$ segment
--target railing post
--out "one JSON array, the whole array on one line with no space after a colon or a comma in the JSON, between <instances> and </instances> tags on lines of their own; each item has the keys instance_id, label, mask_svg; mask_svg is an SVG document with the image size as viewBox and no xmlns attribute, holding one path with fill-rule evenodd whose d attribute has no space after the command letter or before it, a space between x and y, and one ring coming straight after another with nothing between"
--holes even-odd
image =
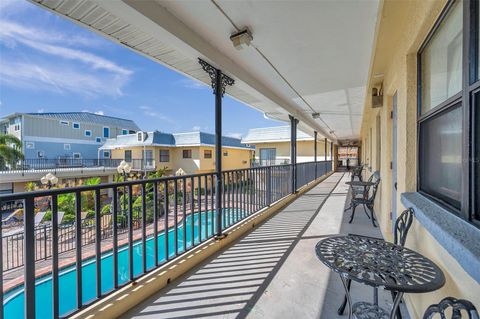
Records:
<instances>
[{"instance_id":1,"label":"railing post","mask_svg":"<svg viewBox=\"0 0 480 319\"><path fill-rule=\"evenodd\" d=\"M25 318L35 318L35 240L34 217L35 212L34 209L34 196L30 196L25 198L24 205L24 255L25 253L24 262L24 312Z\"/></svg>"},{"instance_id":2,"label":"railing post","mask_svg":"<svg viewBox=\"0 0 480 319\"><path fill-rule=\"evenodd\" d=\"M318 176L317 175L317 133L318 135L317 131L314 131L314 154L315 170L315 178L316 180Z\"/></svg>"},{"instance_id":3,"label":"railing post","mask_svg":"<svg viewBox=\"0 0 480 319\"><path fill-rule=\"evenodd\" d=\"M267 200L267 205L270 206L272 202L272 184L271 177L272 179L271 171L271 167L267 167L266 175L266 179L267 183L266 182Z\"/></svg>"},{"instance_id":4,"label":"railing post","mask_svg":"<svg viewBox=\"0 0 480 319\"><path fill-rule=\"evenodd\" d=\"M297 190L297 175L296 154L296 136L297 126L298 120L293 117L294 116L289 116L291 124L290 126L291 130L291 149L290 156L291 154L292 174L292 193L295 193Z\"/></svg>"}]
</instances>

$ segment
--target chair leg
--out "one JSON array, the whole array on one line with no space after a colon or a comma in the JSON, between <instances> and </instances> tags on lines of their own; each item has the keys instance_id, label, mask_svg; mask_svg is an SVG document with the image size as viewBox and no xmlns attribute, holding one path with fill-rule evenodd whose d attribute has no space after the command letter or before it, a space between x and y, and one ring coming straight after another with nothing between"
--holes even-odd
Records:
<instances>
[{"instance_id":1,"label":"chair leg","mask_svg":"<svg viewBox=\"0 0 480 319\"><path fill-rule=\"evenodd\" d=\"M367 208L365 204L363 204L364 210L365 213L368 218L369 220L370 218L370 216L369 216Z\"/></svg>"},{"instance_id":2,"label":"chair leg","mask_svg":"<svg viewBox=\"0 0 480 319\"><path fill-rule=\"evenodd\" d=\"M347 296L345 295L342 303L337 311L338 316L339 315L343 315L345 309L347 304ZM347 288L349 292L350 290L351 284L351 280L349 279L347 279Z\"/></svg>"},{"instance_id":3,"label":"chair leg","mask_svg":"<svg viewBox=\"0 0 480 319\"><path fill-rule=\"evenodd\" d=\"M373 227L377 227L375 223L375 219L374 214L373 207L369 207L371 215L371 219Z\"/></svg>"},{"instance_id":4,"label":"chair leg","mask_svg":"<svg viewBox=\"0 0 480 319\"><path fill-rule=\"evenodd\" d=\"M352 222L354 218L355 212L357 205L353 204L353 206L351 216L349 222L349 223L353 223Z\"/></svg>"},{"instance_id":5,"label":"chair leg","mask_svg":"<svg viewBox=\"0 0 480 319\"><path fill-rule=\"evenodd\" d=\"M402 319L402 314L401 316L400 308L397 308L396 313L395 315L396 319ZM392 300L395 300L396 294L395 292L391 291Z\"/></svg>"}]
</instances>

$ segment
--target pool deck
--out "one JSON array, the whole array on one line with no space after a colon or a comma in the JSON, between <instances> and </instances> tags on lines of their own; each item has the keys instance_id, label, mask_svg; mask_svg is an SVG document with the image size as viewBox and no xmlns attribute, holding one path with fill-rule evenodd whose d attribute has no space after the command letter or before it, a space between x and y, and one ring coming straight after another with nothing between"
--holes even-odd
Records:
<instances>
[{"instance_id":1,"label":"pool deck","mask_svg":"<svg viewBox=\"0 0 480 319\"><path fill-rule=\"evenodd\" d=\"M350 179L347 173L335 173L297 199L233 245L193 269L185 275L126 313L122 318L294 318L302 319L313 318L347 318L347 316L338 316L336 311L344 295L342 284L337 275L333 273L317 259L314 249L316 242L329 235L353 233L381 237L379 229L373 227L362 210L358 207L353 224L348 224L349 210L344 214L343 210L348 200L348 186L344 183ZM362 300L373 301L373 288L353 282L352 288L353 302ZM391 308L392 301L389 293L380 289L379 297L381 306Z\"/></svg>"}]
</instances>

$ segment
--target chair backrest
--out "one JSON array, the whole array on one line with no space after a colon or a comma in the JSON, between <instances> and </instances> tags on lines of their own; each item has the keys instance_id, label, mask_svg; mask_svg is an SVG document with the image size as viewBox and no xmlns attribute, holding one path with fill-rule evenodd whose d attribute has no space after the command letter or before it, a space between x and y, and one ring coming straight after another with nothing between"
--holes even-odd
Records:
<instances>
[{"instance_id":1,"label":"chair backrest","mask_svg":"<svg viewBox=\"0 0 480 319\"><path fill-rule=\"evenodd\" d=\"M394 240L394 244L404 246L407 238L408 232L413 222L414 216L414 212L412 208L408 208L400 214L400 216L396 219L395 223Z\"/></svg>"},{"instance_id":2,"label":"chair backrest","mask_svg":"<svg viewBox=\"0 0 480 319\"><path fill-rule=\"evenodd\" d=\"M440 303L429 306L424 314L423 319L432 319L438 313L442 319L446 318L445 311L451 307L451 319L462 319L462 311L467 313L469 319L479 319L479 315L474 305L470 301L461 299L456 299L452 297L445 297Z\"/></svg>"},{"instance_id":3,"label":"chair backrest","mask_svg":"<svg viewBox=\"0 0 480 319\"><path fill-rule=\"evenodd\" d=\"M371 177L372 179L368 181L370 181L374 182L374 185L370 188L368 189L369 193L371 188L372 189L372 191L370 197L367 199L373 203L375 199L379 184L381 180L379 171L375 171L372 175Z\"/></svg>"}]
</instances>

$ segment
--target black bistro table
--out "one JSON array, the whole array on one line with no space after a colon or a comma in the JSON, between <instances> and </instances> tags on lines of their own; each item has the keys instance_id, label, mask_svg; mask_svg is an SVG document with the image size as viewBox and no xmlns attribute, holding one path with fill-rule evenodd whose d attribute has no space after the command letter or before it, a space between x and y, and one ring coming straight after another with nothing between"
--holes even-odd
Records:
<instances>
[{"instance_id":1,"label":"black bistro table","mask_svg":"<svg viewBox=\"0 0 480 319\"><path fill-rule=\"evenodd\" d=\"M374 182L364 181L349 181L344 183L346 184L353 187L369 187L374 185L375 184Z\"/></svg>"},{"instance_id":2,"label":"black bistro table","mask_svg":"<svg viewBox=\"0 0 480 319\"><path fill-rule=\"evenodd\" d=\"M445 282L445 277L439 267L427 258L412 250L377 238L350 234L328 237L318 242L315 249L318 258L328 267L340 275L346 294L349 307L349 319L355 313L356 318L387 318L394 319L396 311L404 293L424 293L434 291L442 287ZM382 287L396 293L392 309L389 313L375 303L359 302L353 305L347 284L347 278L373 287Z\"/></svg>"}]
</instances>

